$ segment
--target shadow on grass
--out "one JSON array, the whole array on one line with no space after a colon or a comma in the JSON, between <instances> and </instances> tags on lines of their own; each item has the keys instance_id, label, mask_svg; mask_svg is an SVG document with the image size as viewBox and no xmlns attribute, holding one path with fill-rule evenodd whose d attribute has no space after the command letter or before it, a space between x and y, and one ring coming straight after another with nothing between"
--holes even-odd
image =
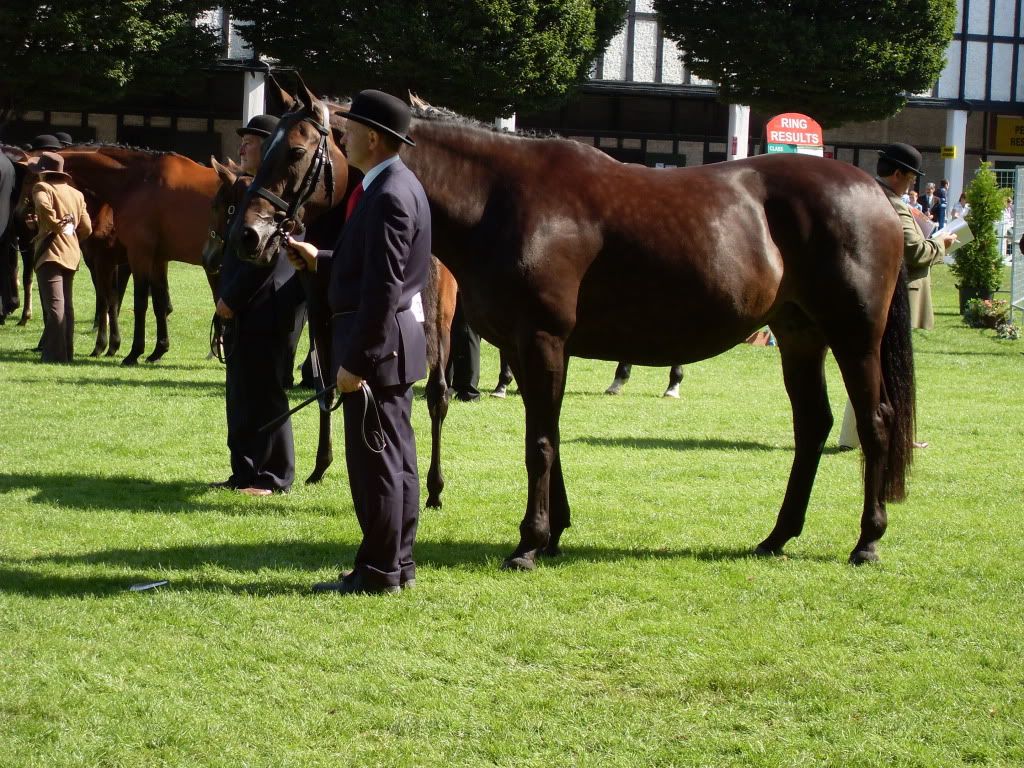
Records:
<instances>
[{"instance_id":1,"label":"shadow on grass","mask_svg":"<svg viewBox=\"0 0 1024 768\"><path fill-rule=\"evenodd\" d=\"M207 390L212 394L224 392L224 383L211 381L160 379L134 379L100 378L88 377L69 382L81 387L100 386L122 389L131 388L150 388L174 390ZM35 379L23 378L10 378L14 382L32 384L38 383Z\"/></svg>"},{"instance_id":2,"label":"shadow on grass","mask_svg":"<svg viewBox=\"0 0 1024 768\"><path fill-rule=\"evenodd\" d=\"M716 438L664 438L642 437L609 437L586 436L562 440L562 444L573 443L581 443L597 447L654 450L665 449L678 450L758 451L763 452L780 451L792 453L795 448L791 445L776 445L751 441ZM846 453L834 445L824 447L823 455Z\"/></svg>"},{"instance_id":3,"label":"shadow on grass","mask_svg":"<svg viewBox=\"0 0 1024 768\"><path fill-rule=\"evenodd\" d=\"M167 577L176 591L187 590L273 595L306 592L313 581L336 572L339 568L352 562L356 549L355 543L283 541L254 544L226 544L135 549L109 549L78 555L40 556L3 562L0 566L0 592L37 596L110 595L125 592L131 584ZM560 568L586 563L613 563L649 560L693 560L710 563L755 559L751 549L705 547L670 549L627 549L616 547L584 546L567 548L564 556L543 559L539 568ZM471 541L423 542L416 544L416 561L422 569L451 569L469 573L492 570L510 553L510 545ZM307 571L308 577L286 579L271 575L255 580L224 579L202 574L202 569L212 567L237 573L262 573L278 571ZM86 565L132 571L119 576L103 575L53 574L53 566L77 570ZM807 561L836 562L835 558L815 555L793 558ZM530 578L526 574L507 573L507 578Z\"/></svg>"},{"instance_id":4,"label":"shadow on grass","mask_svg":"<svg viewBox=\"0 0 1024 768\"><path fill-rule=\"evenodd\" d=\"M204 354L195 354L195 363L190 365L173 363L162 360L152 363L145 362L145 355L150 354L148 349L141 358L136 370L184 371L189 372L195 372L206 367L222 367L218 362L207 360ZM73 362L68 366L57 366L58 370L73 370L77 367L90 368L100 367L114 369L121 367L121 363L127 352L120 352L113 358L104 356L90 357L87 351L83 352L76 351ZM23 350L8 350L0 351L0 362L25 363L39 362L39 352L27 348Z\"/></svg>"},{"instance_id":5,"label":"shadow on grass","mask_svg":"<svg viewBox=\"0 0 1024 768\"><path fill-rule=\"evenodd\" d=\"M159 481L135 477L62 474L0 473L0 494L18 490L35 491L32 502L66 509L92 511L97 510L142 513L180 513L218 511L228 514L233 511L222 504L211 504L207 494L228 493L211 491L205 482ZM247 509L254 509L254 500L238 498L239 504ZM259 500L255 503L265 508L268 500Z\"/></svg>"}]
</instances>

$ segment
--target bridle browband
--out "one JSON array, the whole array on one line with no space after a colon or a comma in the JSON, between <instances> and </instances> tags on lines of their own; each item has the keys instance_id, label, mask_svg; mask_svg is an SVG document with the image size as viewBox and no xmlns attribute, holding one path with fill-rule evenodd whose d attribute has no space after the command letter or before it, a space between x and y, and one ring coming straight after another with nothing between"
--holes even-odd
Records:
<instances>
[{"instance_id":1,"label":"bridle browband","mask_svg":"<svg viewBox=\"0 0 1024 768\"><path fill-rule=\"evenodd\" d=\"M284 215L277 223L275 230L267 242L294 232L298 224L297 213L312 195L323 174L328 202L333 201L334 193L334 179L333 166L328 145L329 127L329 114L326 105L320 104L322 122L307 114L300 119L308 123L321 135L313 157L301 182L296 188L285 193L291 200L287 200L275 194L264 187L267 166L262 162L240 205L240 212L246 211L253 197L261 197L272 205L276 210ZM293 121L288 119L295 111L284 116L274 133L264 158L275 150L286 130L290 130ZM238 215L232 225L228 240L236 241L243 216Z\"/></svg>"}]
</instances>

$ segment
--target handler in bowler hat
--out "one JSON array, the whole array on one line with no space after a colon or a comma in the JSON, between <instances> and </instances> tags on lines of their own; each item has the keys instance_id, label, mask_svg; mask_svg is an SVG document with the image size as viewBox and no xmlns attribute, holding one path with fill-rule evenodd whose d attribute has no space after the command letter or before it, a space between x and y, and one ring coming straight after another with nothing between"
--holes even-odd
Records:
<instances>
[{"instance_id":1,"label":"handler in bowler hat","mask_svg":"<svg viewBox=\"0 0 1024 768\"><path fill-rule=\"evenodd\" d=\"M413 549L419 516L419 480L411 416L413 383L426 375L426 353L419 296L426 283L430 261L431 221L427 197L419 181L399 158L399 147L416 145L407 134L411 118L409 106L399 98L376 90L364 90L356 96L347 115L349 126L344 140L349 163L364 172L363 182L354 190L346 208L346 222L334 251L317 251L314 246L292 240L288 243L290 257L299 269L317 270L317 262L332 261L329 294L333 335L332 368L343 399L346 456L351 494L363 537L351 571L335 580L316 584L313 591L341 593L391 593L413 586L416 574Z\"/></svg>"}]
</instances>

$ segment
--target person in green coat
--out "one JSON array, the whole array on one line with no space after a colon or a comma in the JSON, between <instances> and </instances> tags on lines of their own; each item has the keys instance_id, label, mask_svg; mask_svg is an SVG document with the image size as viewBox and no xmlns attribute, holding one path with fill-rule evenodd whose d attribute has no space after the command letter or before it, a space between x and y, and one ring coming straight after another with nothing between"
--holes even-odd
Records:
<instances>
[{"instance_id":1,"label":"person in green coat","mask_svg":"<svg viewBox=\"0 0 1024 768\"><path fill-rule=\"evenodd\" d=\"M902 200L919 177L923 176L921 155L913 146L897 142L881 150L876 169L876 179L899 217L903 228L904 242L904 260L908 271L911 324L913 328L931 329L935 323L931 299L930 270L932 265L942 262L948 249L957 239L955 234L925 238L916 222L909 206ZM853 449L859 445L853 408L848 398L839 440L840 449ZM928 443L915 443L915 447L925 448Z\"/></svg>"}]
</instances>

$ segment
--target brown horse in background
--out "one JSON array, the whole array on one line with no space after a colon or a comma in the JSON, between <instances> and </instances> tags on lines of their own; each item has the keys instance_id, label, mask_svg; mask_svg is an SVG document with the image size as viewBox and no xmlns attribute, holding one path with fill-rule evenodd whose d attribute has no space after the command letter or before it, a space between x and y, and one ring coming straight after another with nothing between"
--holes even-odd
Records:
<instances>
[{"instance_id":1,"label":"brown horse in background","mask_svg":"<svg viewBox=\"0 0 1024 768\"><path fill-rule=\"evenodd\" d=\"M509 568L532 569L539 553L556 554L570 517L559 453L559 418L570 355L659 366L692 362L724 352L767 323L776 335L794 420L795 454L787 489L774 529L757 547L758 553L780 553L787 542L801 533L817 467L832 421L824 377L825 351L833 350L855 409L865 460L861 534L849 558L855 563L877 560L877 545L886 528L886 501L903 499L913 440L914 386L901 227L891 206L872 177L845 163L804 156L769 156L676 170L622 165L593 147L561 139L528 138L498 132L420 102L410 132L417 146L402 148L402 157L424 185L432 210L433 251L456 275L471 325L508 355L526 407L527 506L517 547L504 564Z\"/></svg>"},{"instance_id":2,"label":"brown horse in background","mask_svg":"<svg viewBox=\"0 0 1024 768\"><path fill-rule=\"evenodd\" d=\"M89 198L109 207L112 217L112 237L123 249L123 256L134 278L134 302L135 318L133 344L123 365L135 365L145 348L145 318L151 292L157 327L157 342L147 361L152 362L161 358L170 347L167 325L170 304L167 271L170 260L199 265L208 227L209 206L220 182L215 171L177 154L102 145L83 145L62 150L66 171L71 174L74 184ZM113 254L109 257L116 262L118 256ZM216 287L209 276L212 291Z\"/></svg>"}]
</instances>

